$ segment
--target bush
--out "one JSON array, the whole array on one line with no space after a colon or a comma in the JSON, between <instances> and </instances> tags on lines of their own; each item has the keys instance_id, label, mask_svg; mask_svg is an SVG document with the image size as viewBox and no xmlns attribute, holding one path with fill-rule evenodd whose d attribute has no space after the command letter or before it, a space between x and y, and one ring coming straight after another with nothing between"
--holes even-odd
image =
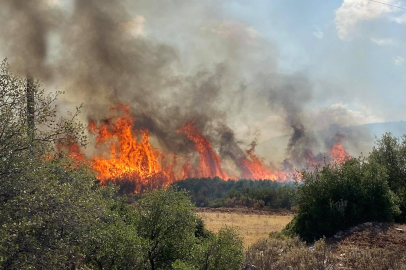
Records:
<instances>
[{"instance_id":1,"label":"bush","mask_svg":"<svg viewBox=\"0 0 406 270\"><path fill-rule=\"evenodd\" d=\"M93 176L90 171L85 168L72 167L69 160L56 160L43 163L35 163L28 172L21 174L19 178L15 179L14 187L20 194L9 199L1 205L0 212L0 247L0 269L36 269L57 268L62 269L75 267L79 269L84 263L88 249L88 244L96 237L101 238L95 232L106 227L109 214L108 206L109 202L105 197L105 190L95 184Z\"/></svg>"},{"instance_id":2,"label":"bush","mask_svg":"<svg viewBox=\"0 0 406 270\"><path fill-rule=\"evenodd\" d=\"M241 238L234 229L230 228L225 228L220 230L217 234L207 240L207 241L203 246L203 252L201 252L198 261L199 269L204 270L238 270L243 260L243 247Z\"/></svg>"},{"instance_id":3,"label":"bush","mask_svg":"<svg viewBox=\"0 0 406 270\"><path fill-rule=\"evenodd\" d=\"M368 221L391 222L398 211L396 207L394 196L388 187L386 169L379 164L371 162L367 163L363 158L347 160L343 165L327 164L322 169L317 168L312 172L303 172L303 178L297 189L296 201L298 213L284 231L289 235L298 235L303 239L307 241L312 241L325 236L329 237L339 230L344 230L356 224Z\"/></svg>"},{"instance_id":4,"label":"bush","mask_svg":"<svg viewBox=\"0 0 406 270\"><path fill-rule=\"evenodd\" d=\"M138 234L142 239L144 244L144 262L143 269L169 269L176 260L187 261L196 242L195 234L197 219L193 211L194 207L189 199L183 191L178 192L173 188L169 187L168 189L156 190L146 194L137 204L134 225L136 226Z\"/></svg>"},{"instance_id":5,"label":"bush","mask_svg":"<svg viewBox=\"0 0 406 270\"><path fill-rule=\"evenodd\" d=\"M230 270L239 268L243 258L243 251L242 240L233 229L227 228L220 230L216 235L204 229L204 224L202 220L194 214L194 207L184 191L176 191L173 187L166 189L153 191L147 194L140 200L135 212L135 218L134 223L137 229L137 234L141 237L144 262L140 268L145 269L169 269L172 267L176 269L200 269L204 270L219 269Z\"/></svg>"},{"instance_id":6,"label":"bush","mask_svg":"<svg viewBox=\"0 0 406 270\"><path fill-rule=\"evenodd\" d=\"M104 218L104 223L99 226L94 228L90 233L89 239L84 248L85 259L86 265L93 269L134 269L141 268L144 261L143 259L144 243L140 237L134 225L135 215L135 208L125 203L123 199L119 197L114 200L110 207L109 216Z\"/></svg>"},{"instance_id":7,"label":"bush","mask_svg":"<svg viewBox=\"0 0 406 270\"><path fill-rule=\"evenodd\" d=\"M243 247L241 238L234 229L225 227L216 234L210 234L210 236L199 241L194 248L189 260L184 262L178 260L173 265L174 269L183 270L191 269L198 270L239 270L243 259Z\"/></svg>"},{"instance_id":8,"label":"bush","mask_svg":"<svg viewBox=\"0 0 406 270\"><path fill-rule=\"evenodd\" d=\"M385 168L388 175L387 181L390 188L398 197L400 206L400 214L395 217L396 222L406 222L406 134L400 139L394 137L389 133L385 133L382 138L377 140L377 145L370 154L369 159L370 162L379 164Z\"/></svg>"}]
</instances>

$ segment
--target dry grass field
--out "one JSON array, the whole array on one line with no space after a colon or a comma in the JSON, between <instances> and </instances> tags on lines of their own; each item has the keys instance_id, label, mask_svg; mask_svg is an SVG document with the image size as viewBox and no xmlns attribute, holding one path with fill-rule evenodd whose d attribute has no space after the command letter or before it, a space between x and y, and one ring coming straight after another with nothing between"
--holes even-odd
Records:
<instances>
[{"instance_id":1,"label":"dry grass field","mask_svg":"<svg viewBox=\"0 0 406 270\"><path fill-rule=\"evenodd\" d=\"M292 219L294 214L260 214L236 212L198 212L198 215L204 220L206 228L211 231L216 232L225 226L229 226L236 227L243 238L245 248L254 243L259 239L263 238L267 238L270 232L280 232Z\"/></svg>"}]
</instances>

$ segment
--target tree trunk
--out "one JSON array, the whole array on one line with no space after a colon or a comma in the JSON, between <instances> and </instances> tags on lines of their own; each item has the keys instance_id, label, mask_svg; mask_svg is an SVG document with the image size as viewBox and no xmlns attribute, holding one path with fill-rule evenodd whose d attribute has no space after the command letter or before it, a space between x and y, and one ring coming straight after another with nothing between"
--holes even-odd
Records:
<instances>
[{"instance_id":1,"label":"tree trunk","mask_svg":"<svg viewBox=\"0 0 406 270\"><path fill-rule=\"evenodd\" d=\"M151 268L151 270L155 270L155 264L154 259L152 255L152 252L150 251L148 251L148 255Z\"/></svg>"},{"instance_id":2,"label":"tree trunk","mask_svg":"<svg viewBox=\"0 0 406 270\"><path fill-rule=\"evenodd\" d=\"M33 77L27 76L26 94L27 106L27 134L30 144L32 144L34 140L35 132L35 108L34 106L35 102L34 98L35 88Z\"/></svg>"}]
</instances>

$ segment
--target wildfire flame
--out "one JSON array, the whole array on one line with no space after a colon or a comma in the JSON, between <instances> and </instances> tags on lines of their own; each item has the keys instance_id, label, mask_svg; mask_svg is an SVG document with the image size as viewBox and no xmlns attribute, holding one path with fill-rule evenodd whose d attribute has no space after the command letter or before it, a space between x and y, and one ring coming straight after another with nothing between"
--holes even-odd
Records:
<instances>
[{"instance_id":1,"label":"wildfire flame","mask_svg":"<svg viewBox=\"0 0 406 270\"><path fill-rule=\"evenodd\" d=\"M183 125L183 127L178 130L178 132L186 134L189 139L194 142L196 151L200 154L200 165L197 171L198 177L207 177L211 178L218 177L222 179L231 179L223 170L221 166L221 160L219 156L215 153L212 146L206 137L204 137L200 130L194 125L192 121L189 121ZM188 164L185 166L184 175L190 177L196 176L196 171L190 170L190 166ZM193 174L189 175L187 174L193 172Z\"/></svg>"},{"instance_id":2,"label":"wildfire flame","mask_svg":"<svg viewBox=\"0 0 406 270\"><path fill-rule=\"evenodd\" d=\"M104 146L109 148L109 154L106 156L97 156L93 158L91 163L93 168L97 173L97 177L101 182L101 184L105 184L109 181L119 182L124 182L128 181L132 182L136 192L140 192L142 188L155 188L159 186L166 186L177 180L173 172L171 167L163 169L161 165L161 160L165 157L159 150L151 146L149 139L149 135L147 130L133 131L132 126L135 119L131 116L128 106L120 104L111 111L120 111L125 115L118 117L113 117L106 120L98 126L91 120L89 124L89 130L96 134L96 147Z\"/></svg>"},{"instance_id":3,"label":"wildfire flame","mask_svg":"<svg viewBox=\"0 0 406 270\"><path fill-rule=\"evenodd\" d=\"M97 174L97 178L103 186L111 182L119 184L126 193L139 193L146 189L151 189L163 186L167 186L177 181L189 178L211 178L218 177L224 180L241 178L246 179L265 179L285 181L288 177L287 173L275 168L265 165L264 160L255 155L255 144L251 145L250 149L246 151L246 157L233 160L241 172L239 178L228 174L222 167L222 160L213 148L210 142L197 127L193 121L188 121L178 129L178 133L183 134L192 142L199 157L199 162L197 166L191 163L188 156L178 156L173 153L164 153L151 145L148 130L134 130L133 123L137 120L131 114L129 106L120 104L110 110L115 115L97 123L89 119L89 131L96 135L96 151L101 153L88 161L82 153L79 146L75 143L62 144L58 147L68 150L70 157L78 161L89 162ZM329 151L332 159L339 164L350 156L344 149L341 142L343 137L337 136L337 142Z\"/></svg>"},{"instance_id":4,"label":"wildfire flame","mask_svg":"<svg viewBox=\"0 0 406 270\"><path fill-rule=\"evenodd\" d=\"M282 180L286 180L288 176L284 172L277 170L277 173L272 172L266 165L265 167L264 161L257 157L254 153L255 145L252 145L251 149L247 150L246 152L249 158L240 159L237 163L238 166L242 172L241 178L248 179L257 179Z\"/></svg>"},{"instance_id":5,"label":"wildfire flame","mask_svg":"<svg viewBox=\"0 0 406 270\"><path fill-rule=\"evenodd\" d=\"M333 161L339 164L343 163L344 162L351 157L349 153L345 150L342 144L342 139L343 141L344 137L345 136L338 134L334 137L337 141L332 147L329 151L330 154Z\"/></svg>"}]
</instances>

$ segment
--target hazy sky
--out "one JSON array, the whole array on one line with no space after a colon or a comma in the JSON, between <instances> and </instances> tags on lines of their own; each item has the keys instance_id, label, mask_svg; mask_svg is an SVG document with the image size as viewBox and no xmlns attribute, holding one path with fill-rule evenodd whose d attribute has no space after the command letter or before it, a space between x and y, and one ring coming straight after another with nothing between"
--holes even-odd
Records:
<instances>
[{"instance_id":1,"label":"hazy sky","mask_svg":"<svg viewBox=\"0 0 406 270\"><path fill-rule=\"evenodd\" d=\"M325 1L303 1L282 0L278 1L249 1L236 1L230 4L231 10L249 23L263 35L277 44L280 55L280 65L285 71L306 70L316 82L320 94L317 104L341 103L346 104L355 110L361 110L362 105L369 108L372 114L386 121L404 120L406 116L404 102L406 97L405 62L406 53L404 47L406 40L405 28L406 24L406 10L393 8L367 0ZM400 6L406 6L401 1L383 0L382 2ZM330 97L322 94L324 92L330 93L328 88L333 89L337 94Z\"/></svg>"},{"instance_id":2,"label":"hazy sky","mask_svg":"<svg viewBox=\"0 0 406 270\"><path fill-rule=\"evenodd\" d=\"M229 12L240 18L253 27L262 36L276 44L280 56L279 61L280 69L286 72L305 71L316 84L318 94L315 97L313 105L320 106L329 106L338 102L351 109L361 111L372 120L396 121L406 119L406 112L404 104L406 99L405 61L406 55L404 48L406 41L406 10L394 8L367 0L347 0L343 1L333 0L319 0L307 1L281 0L267 1L263 0L249 1L228 1ZM406 8L406 2L388 0L382 0L382 2Z\"/></svg>"}]
</instances>

